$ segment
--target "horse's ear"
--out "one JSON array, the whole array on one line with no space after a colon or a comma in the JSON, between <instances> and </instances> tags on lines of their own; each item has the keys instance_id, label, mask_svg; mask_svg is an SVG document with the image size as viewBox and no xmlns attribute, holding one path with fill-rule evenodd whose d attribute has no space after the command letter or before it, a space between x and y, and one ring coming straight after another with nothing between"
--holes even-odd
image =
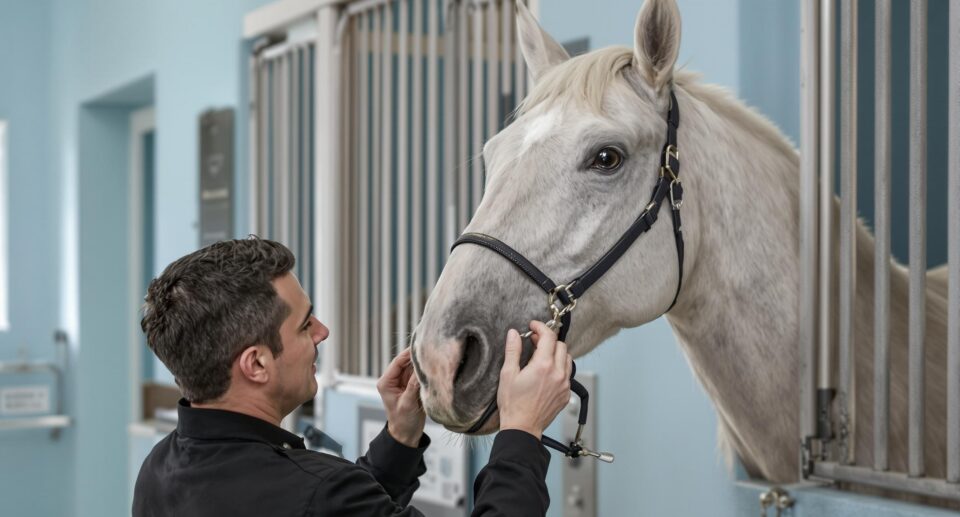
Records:
<instances>
[{"instance_id":1,"label":"horse's ear","mask_svg":"<svg viewBox=\"0 0 960 517\"><path fill-rule=\"evenodd\" d=\"M542 29L532 14L522 1L517 1L517 27L519 43L527 66L535 80L539 79L549 69L569 59L569 55L564 48Z\"/></svg>"},{"instance_id":2,"label":"horse's ear","mask_svg":"<svg viewBox=\"0 0 960 517\"><path fill-rule=\"evenodd\" d=\"M634 63L646 80L658 91L672 80L674 66L678 56L681 36L681 22L679 10L674 0L646 0L638 15L635 28L635 38Z\"/></svg>"}]
</instances>

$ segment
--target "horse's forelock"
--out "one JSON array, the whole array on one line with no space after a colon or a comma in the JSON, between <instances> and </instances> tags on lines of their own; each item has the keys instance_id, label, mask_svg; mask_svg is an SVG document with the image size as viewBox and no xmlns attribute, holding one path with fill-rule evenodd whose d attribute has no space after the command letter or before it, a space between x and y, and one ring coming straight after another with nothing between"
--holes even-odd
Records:
<instances>
[{"instance_id":1,"label":"horse's forelock","mask_svg":"<svg viewBox=\"0 0 960 517\"><path fill-rule=\"evenodd\" d=\"M633 61L633 49L615 46L602 49L575 57L551 69L538 80L530 92L517 109L518 113L523 114L544 103L556 103L577 102L599 114L603 113L604 98L609 88Z\"/></svg>"}]
</instances>

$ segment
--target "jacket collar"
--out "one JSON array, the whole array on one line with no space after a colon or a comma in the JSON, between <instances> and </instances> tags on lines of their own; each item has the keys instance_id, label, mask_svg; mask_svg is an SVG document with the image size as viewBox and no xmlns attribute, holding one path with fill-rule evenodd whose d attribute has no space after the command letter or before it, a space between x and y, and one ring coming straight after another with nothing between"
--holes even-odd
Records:
<instances>
[{"instance_id":1,"label":"jacket collar","mask_svg":"<svg viewBox=\"0 0 960 517\"><path fill-rule=\"evenodd\" d=\"M177 430L180 435L201 440L234 440L263 442L273 446L288 449L306 449L302 438L264 420L245 414L226 410L191 407L187 399L180 399L178 406L178 421Z\"/></svg>"}]
</instances>

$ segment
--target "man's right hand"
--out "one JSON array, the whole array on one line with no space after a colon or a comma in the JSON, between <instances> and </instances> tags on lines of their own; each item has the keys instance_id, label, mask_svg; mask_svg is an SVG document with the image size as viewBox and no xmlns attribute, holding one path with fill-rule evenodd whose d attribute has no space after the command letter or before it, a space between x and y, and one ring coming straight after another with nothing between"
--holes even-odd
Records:
<instances>
[{"instance_id":1,"label":"man's right hand","mask_svg":"<svg viewBox=\"0 0 960 517\"><path fill-rule=\"evenodd\" d=\"M500 430L517 429L527 432L540 439L544 430L570 400L570 377L572 369L572 359L564 342L557 340L557 335L541 321L531 321L530 328L533 332L531 337L535 348L534 354L527 365L521 369L520 364L522 345L519 333L513 329L508 330L504 365L501 371L497 399L500 415Z\"/></svg>"}]
</instances>

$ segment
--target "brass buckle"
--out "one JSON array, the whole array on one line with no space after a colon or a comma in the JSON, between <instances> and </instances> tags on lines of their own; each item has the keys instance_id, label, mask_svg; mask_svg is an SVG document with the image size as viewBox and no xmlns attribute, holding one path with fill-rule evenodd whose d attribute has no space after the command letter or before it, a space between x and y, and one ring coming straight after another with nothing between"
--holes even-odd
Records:
<instances>
[{"instance_id":1,"label":"brass buckle","mask_svg":"<svg viewBox=\"0 0 960 517\"><path fill-rule=\"evenodd\" d=\"M660 171L660 177L665 177L664 171L668 172L672 180L677 180L678 178L676 174L672 169L669 158L673 158L679 162L679 152L677 147L671 144L667 146L664 152L664 165L661 166Z\"/></svg>"}]
</instances>

